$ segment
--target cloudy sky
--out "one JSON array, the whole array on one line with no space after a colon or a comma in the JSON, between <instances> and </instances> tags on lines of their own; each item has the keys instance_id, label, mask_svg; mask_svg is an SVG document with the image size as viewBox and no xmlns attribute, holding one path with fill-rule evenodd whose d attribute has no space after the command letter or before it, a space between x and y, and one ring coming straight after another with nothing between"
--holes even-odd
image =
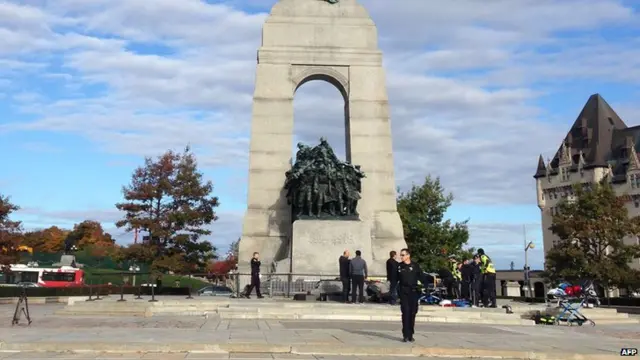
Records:
<instances>
[{"instance_id":1,"label":"cloudy sky","mask_svg":"<svg viewBox=\"0 0 640 360\"><path fill-rule=\"evenodd\" d=\"M210 241L222 248L239 236L246 200L250 115L257 48L260 44L261 26L275 0L56 0L0 1L0 150L3 159L0 174L0 190L23 208L18 215L28 229L55 225L69 227L85 218L102 221L123 244L132 241L132 236L112 227L119 215L113 205L121 199L121 189L144 156L153 156L191 144L207 177L213 181L222 205ZM538 155L551 156L591 93L601 93L628 124L637 125L640 114L640 6L636 1L610 0L360 0L377 24L385 61L392 116L397 185L405 189L428 174L438 176L457 199L448 216L455 220L471 219L471 245L484 247L500 268L523 265L523 225L529 238L539 245L531 255L534 267L541 267L540 213L535 203L534 173ZM295 96L295 141L313 142L324 134L339 152L344 155L343 102L337 90L325 82L309 82Z\"/></svg>"}]
</instances>

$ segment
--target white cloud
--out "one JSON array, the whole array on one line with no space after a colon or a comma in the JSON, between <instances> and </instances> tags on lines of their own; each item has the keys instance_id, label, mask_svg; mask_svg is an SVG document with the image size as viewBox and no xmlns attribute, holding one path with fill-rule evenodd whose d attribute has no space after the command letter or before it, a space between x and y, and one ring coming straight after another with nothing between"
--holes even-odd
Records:
<instances>
[{"instance_id":1,"label":"white cloud","mask_svg":"<svg viewBox=\"0 0 640 360\"><path fill-rule=\"evenodd\" d=\"M551 94L557 86L575 80L605 81L637 85L640 80L638 33L633 31L605 37L600 30L613 26L619 28L632 26L640 20L638 14L618 0L497 0L489 2L470 0L446 1L398 0L391 7L388 0L361 0L379 26L380 43L385 53L392 118L397 181L403 187L429 173L440 176L446 188L454 192L458 202L485 204L533 203L534 194L532 176L538 153L551 153L573 119L555 123L544 120L548 115L537 104L538 96ZM202 165L213 167L246 166L256 49L259 45L265 13L245 13L240 6L269 7L274 0L243 0L209 4L199 0L109 1L56 0L19 5L18 1L0 3L0 91L16 98L11 104L37 120L30 122L4 120L0 125L0 132L51 131L76 134L89 139L106 152L120 154L155 155L169 148L181 148L188 142L198 149ZM303 141L316 141L321 134L339 142L342 105L336 91L329 96L327 87L310 82L300 92L302 97L296 98L297 131ZM56 82L68 92L53 94L41 89L24 89L23 76ZM322 126L328 118L337 119L333 128Z\"/></svg>"}]
</instances>

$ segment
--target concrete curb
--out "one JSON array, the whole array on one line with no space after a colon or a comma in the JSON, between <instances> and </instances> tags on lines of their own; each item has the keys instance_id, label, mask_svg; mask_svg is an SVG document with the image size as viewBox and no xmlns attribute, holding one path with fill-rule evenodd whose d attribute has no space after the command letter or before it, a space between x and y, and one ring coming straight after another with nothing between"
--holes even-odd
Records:
<instances>
[{"instance_id":1,"label":"concrete curb","mask_svg":"<svg viewBox=\"0 0 640 360\"><path fill-rule=\"evenodd\" d=\"M0 343L0 352L95 352L120 353L181 353L185 352L222 354L231 353L259 353L309 355L379 356L383 355L396 356L469 358L490 359L547 360L611 360L620 358L618 354L590 354L562 353L550 353L504 350L434 348L401 344L394 346L354 346L348 345L338 346L334 343L320 343L293 345L263 344L249 343L205 344L197 343L166 343L162 344L154 343L53 343L40 342L36 343Z\"/></svg>"}]
</instances>

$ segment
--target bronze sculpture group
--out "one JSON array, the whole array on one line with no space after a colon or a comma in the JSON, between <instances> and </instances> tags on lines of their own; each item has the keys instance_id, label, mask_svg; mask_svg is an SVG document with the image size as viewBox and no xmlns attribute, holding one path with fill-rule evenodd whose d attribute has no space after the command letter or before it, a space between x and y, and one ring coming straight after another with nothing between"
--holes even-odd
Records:
<instances>
[{"instance_id":1,"label":"bronze sculpture group","mask_svg":"<svg viewBox=\"0 0 640 360\"><path fill-rule=\"evenodd\" d=\"M361 190L361 181L365 176L358 166L339 160L331 147L323 137L318 146L312 148L299 142L296 161L291 170L286 172L285 188L287 192L287 199L292 208L293 219L310 218L357 219L358 215L356 210Z\"/></svg>"}]
</instances>

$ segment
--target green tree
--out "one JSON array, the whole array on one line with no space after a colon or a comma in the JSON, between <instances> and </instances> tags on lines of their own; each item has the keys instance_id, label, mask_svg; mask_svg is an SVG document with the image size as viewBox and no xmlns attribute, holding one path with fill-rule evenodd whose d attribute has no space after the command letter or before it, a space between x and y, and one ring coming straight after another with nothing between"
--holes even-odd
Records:
<instances>
[{"instance_id":1,"label":"green tree","mask_svg":"<svg viewBox=\"0 0 640 360\"><path fill-rule=\"evenodd\" d=\"M625 204L627 199L616 195L615 191L607 181L597 184L584 185L578 184L574 185L574 197L562 200L558 206L558 212L553 218L551 230L559 239L554 247L547 253L545 275L551 282L563 279L570 281L585 279L593 279L606 288L615 287L626 287L638 283L638 272L631 269L630 262L635 258L640 257L640 246L626 243L624 239L630 237L635 239L640 233L640 217L630 218Z\"/></svg>"},{"instance_id":2,"label":"green tree","mask_svg":"<svg viewBox=\"0 0 640 360\"><path fill-rule=\"evenodd\" d=\"M156 250L152 257L144 260L151 264L154 270L179 272L190 271L203 271L211 259L216 257L216 250L210 242L201 240L202 236L210 235L212 231L205 227L217 220L215 209L219 205L218 198L212 195L213 186L211 181L204 181L202 173L198 171L196 159L188 146L182 154L168 151L156 159L146 158L145 164L134 171L130 185L123 187L124 202L116 204L117 208L125 213L125 218L115 224L120 228L124 227L128 232L137 229L147 232L151 240L151 244ZM147 253L134 246L133 254L122 256L139 258Z\"/></svg>"},{"instance_id":3,"label":"green tree","mask_svg":"<svg viewBox=\"0 0 640 360\"><path fill-rule=\"evenodd\" d=\"M426 270L436 271L447 265L447 256L454 255L460 258L471 256L473 249L463 249L469 240L468 221L456 223L444 219L445 213L452 203L453 197L452 193L446 194L438 178L434 179L428 175L421 186L413 185L408 192L400 194L397 200L397 206L403 225L405 239L414 259Z\"/></svg>"},{"instance_id":4,"label":"green tree","mask_svg":"<svg viewBox=\"0 0 640 360\"><path fill-rule=\"evenodd\" d=\"M11 203L10 198L0 194L0 271L9 271L9 265L17 263L20 257L18 247L22 236L21 232L22 230L20 221L15 221L11 220L12 214L20 209L18 206Z\"/></svg>"}]
</instances>

